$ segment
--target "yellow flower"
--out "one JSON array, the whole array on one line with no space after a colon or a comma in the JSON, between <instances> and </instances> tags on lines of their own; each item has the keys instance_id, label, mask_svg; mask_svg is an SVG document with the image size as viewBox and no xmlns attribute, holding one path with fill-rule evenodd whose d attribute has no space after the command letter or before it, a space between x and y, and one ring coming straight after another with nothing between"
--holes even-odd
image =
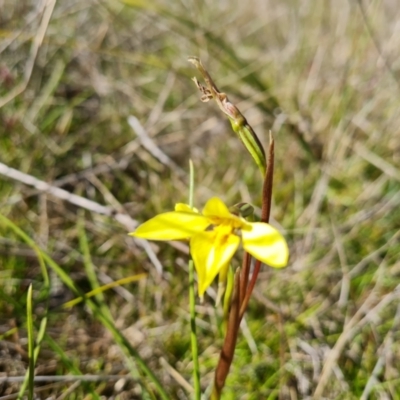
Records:
<instances>
[{"instance_id":1,"label":"yellow flower","mask_svg":"<svg viewBox=\"0 0 400 400\"><path fill-rule=\"evenodd\" d=\"M273 267L278 268L286 266L289 254L287 243L281 234L269 224L260 222L249 222L242 218L231 213L225 204L219 198L211 198L206 204L201 215L197 210L185 204L178 203L175 207L175 211L159 214L141 225L129 235L150 240L175 240L190 239L190 250L198 276L198 296L203 297L205 291L211 284L218 273L226 272L231 259L242 241L243 248L255 258Z\"/></svg>"}]
</instances>

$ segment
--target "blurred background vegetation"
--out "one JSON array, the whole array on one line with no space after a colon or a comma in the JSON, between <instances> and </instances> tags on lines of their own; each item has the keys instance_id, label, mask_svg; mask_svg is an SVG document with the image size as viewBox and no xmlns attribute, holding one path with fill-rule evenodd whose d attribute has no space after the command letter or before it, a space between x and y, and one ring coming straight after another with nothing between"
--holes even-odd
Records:
<instances>
[{"instance_id":1,"label":"blurred background vegetation","mask_svg":"<svg viewBox=\"0 0 400 400\"><path fill-rule=\"evenodd\" d=\"M269 129L274 133L276 150L273 224L283 230L291 248L290 265L282 271L263 268L243 326L224 398L229 399L369 399L400 399L400 347L399 326L400 242L400 132L399 87L400 9L396 0L319 0L175 1L156 0L22 1L0 0L0 163L124 214L139 222L188 200L188 161L192 158L196 172L195 203L200 209L212 194L221 197L228 205L247 201L259 206L261 184L258 170L215 105L202 103L190 77L198 74L187 61L187 56L200 56L221 89L235 102L267 146ZM36 366L36 376L58 376L60 380L34 383L37 399L127 399L160 398L155 383L123 355L137 351L171 399L190 399L192 370L188 317L187 247L153 242L147 252L127 234L128 228L111 217L87 210L15 180L4 168L0 180L0 213L5 217L0 224L0 399L14 399L22 383L3 380L6 376L23 377L27 368L26 298L28 285L33 284L35 330L47 314L47 325ZM210 384L222 341L221 312L215 308L212 289L205 304L197 306L203 391ZM65 309L62 304L100 285L146 272L146 278L109 290L87 302ZM36 246L47 253L65 275L45 261L49 270L50 288L46 283ZM95 382L62 380L69 374L98 376ZM98 311L112 319L118 333L107 328ZM127 117L134 115L142 129L132 129ZM162 270L147 256L153 251L161 262ZM18 228L34 241L30 245Z\"/></svg>"}]
</instances>

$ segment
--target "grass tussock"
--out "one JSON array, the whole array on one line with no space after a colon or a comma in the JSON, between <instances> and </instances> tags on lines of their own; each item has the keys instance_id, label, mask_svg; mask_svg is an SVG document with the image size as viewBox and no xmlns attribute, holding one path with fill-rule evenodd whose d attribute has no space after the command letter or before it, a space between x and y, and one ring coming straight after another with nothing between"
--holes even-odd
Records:
<instances>
[{"instance_id":1,"label":"grass tussock","mask_svg":"<svg viewBox=\"0 0 400 400\"><path fill-rule=\"evenodd\" d=\"M400 385L399 289L400 279L400 205L399 84L397 51L399 47L398 22L400 12L395 1L350 2L286 1L181 2L101 1L36 2L3 0L0 4L0 163L113 210L111 215L90 211L1 173L0 187L0 399L17 398L28 367L31 333L36 340L35 376L57 378L32 382L26 377L27 392L41 399L119 399L190 398L192 391L188 300L187 248L181 244L152 243L145 249L127 235L129 228L112 217L117 213L129 215L133 225L188 199L188 158L193 160L196 172L195 205L201 208L210 196L219 195L226 203L251 202L259 207L259 172L215 106L201 103L190 78L196 74L186 57L200 55L220 87L237 104L265 144L270 128L275 136L275 162L273 223L284 231L291 248L290 266L283 270L262 269L240 336L234 362L224 395L226 399L399 399ZM222 316L209 296L205 304L197 306L200 363L203 391L210 385L223 336L220 328ZM145 273L146 277L100 292L98 288L111 282ZM33 333L27 318L28 288L32 287ZM95 289L94 295L68 309L62 305ZM127 123L131 114L138 119L146 137ZM87 375L85 379L69 379L69 375Z\"/></svg>"}]
</instances>

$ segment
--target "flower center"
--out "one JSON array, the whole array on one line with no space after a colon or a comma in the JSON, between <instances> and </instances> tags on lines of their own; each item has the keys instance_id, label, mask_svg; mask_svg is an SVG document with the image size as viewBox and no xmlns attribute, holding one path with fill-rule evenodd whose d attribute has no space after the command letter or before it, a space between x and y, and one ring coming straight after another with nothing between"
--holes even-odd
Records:
<instances>
[{"instance_id":1,"label":"flower center","mask_svg":"<svg viewBox=\"0 0 400 400\"><path fill-rule=\"evenodd\" d=\"M227 236L231 235L234 232L235 228L233 223L232 225L232 221L228 220L225 221L214 227L214 231L216 232L218 236Z\"/></svg>"}]
</instances>

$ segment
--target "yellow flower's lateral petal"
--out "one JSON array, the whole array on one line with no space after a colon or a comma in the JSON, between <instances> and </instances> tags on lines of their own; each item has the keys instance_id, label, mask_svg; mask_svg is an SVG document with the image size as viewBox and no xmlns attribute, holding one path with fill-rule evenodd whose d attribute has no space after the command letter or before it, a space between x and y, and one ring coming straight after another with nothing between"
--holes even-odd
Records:
<instances>
[{"instance_id":1,"label":"yellow flower's lateral petal","mask_svg":"<svg viewBox=\"0 0 400 400\"><path fill-rule=\"evenodd\" d=\"M243 248L255 258L272 267L278 268L285 267L288 261L289 253L287 244L283 236L274 228L268 224L259 222L249 224L252 228L248 230L246 229L242 230Z\"/></svg>"},{"instance_id":2,"label":"yellow flower's lateral petal","mask_svg":"<svg viewBox=\"0 0 400 400\"><path fill-rule=\"evenodd\" d=\"M222 269L226 268L238 247L241 239L235 235L223 236L219 235L214 231L208 231L192 236L190 243L191 251L198 277L198 293L201 298L203 296L205 291L210 285L216 276Z\"/></svg>"},{"instance_id":3,"label":"yellow flower's lateral petal","mask_svg":"<svg viewBox=\"0 0 400 400\"><path fill-rule=\"evenodd\" d=\"M189 238L195 234L204 231L209 225L208 219L200 215L193 212L168 212L166 213L160 214L149 220L138 227L135 232L130 233L130 235L135 237L152 240L177 240Z\"/></svg>"},{"instance_id":4,"label":"yellow flower's lateral petal","mask_svg":"<svg viewBox=\"0 0 400 400\"><path fill-rule=\"evenodd\" d=\"M233 216L229 211L228 207L219 199L219 198L215 197L208 200L203 210L203 215L206 217L217 217L223 219L229 219Z\"/></svg>"},{"instance_id":5,"label":"yellow flower's lateral petal","mask_svg":"<svg viewBox=\"0 0 400 400\"><path fill-rule=\"evenodd\" d=\"M197 209L193 207L192 209L189 205L182 203L177 203L175 206L175 211L180 212L198 213L199 213Z\"/></svg>"}]
</instances>

